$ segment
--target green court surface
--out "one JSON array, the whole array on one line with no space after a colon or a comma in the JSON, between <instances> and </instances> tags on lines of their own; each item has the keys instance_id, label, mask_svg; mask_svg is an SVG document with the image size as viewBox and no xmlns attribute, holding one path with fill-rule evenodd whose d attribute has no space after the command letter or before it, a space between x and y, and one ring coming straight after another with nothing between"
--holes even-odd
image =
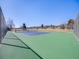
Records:
<instances>
[{"instance_id":1,"label":"green court surface","mask_svg":"<svg viewBox=\"0 0 79 59\"><path fill-rule=\"evenodd\" d=\"M2 43L13 45L26 47L22 42L17 39L19 38L15 38L17 37L10 32L8 32L5 37L2 41Z\"/></svg>"},{"instance_id":2,"label":"green court surface","mask_svg":"<svg viewBox=\"0 0 79 59\"><path fill-rule=\"evenodd\" d=\"M22 46L25 47L25 45L21 42L18 40L13 39L15 40L12 39L5 39L1 42L3 43L10 44L18 46Z\"/></svg>"},{"instance_id":3,"label":"green court surface","mask_svg":"<svg viewBox=\"0 0 79 59\"><path fill-rule=\"evenodd\" d=\"M66 32L68 33L62 32L55 32L51 33L43 35L33 36L29 36L21 34L19 34L13 33L18 37L26 44L30 47L44 59L79 59L79 43L76 38L73 34L72 32Z\"/></svg>"},{"instance_id":4,"label":"green court surface","mask_svg":"<svg viewBox=\"0 0 79 59\"><path fill-rule=\"evenodd\" d=\"M54 32L42 35L31 36L25 35L18 33L14 33L8 32L3 41L2 42L2 43L6 43L9 44L14 45L14 44L18 46L28 47L31 49L26 48L16 47L17 46L12 46L1 44L0 45L0 59L40 59L41 56L42 58L43 59L79 59L79 43L74 35L74 33L72 32L66 32L68 33L64 32ZM38 54L35 54L36 53Z\"/></svg>"},{"instance_id":5,"label":"green court surface","mask_svg":"<svg viewBox=\"0 0 79 59\"><path fill-rule=\"evenodd\" d=\"M0 59L40 59L37 55L28 48L26 48L28 47L24 45L26 44L24 44L14 35L10 32L8 32L5 37L2 41L2 43L0 45Z\"/></svg>"},{"instance_id":6,"label":"green court surface","mask_svg":"<svg viewBox=\"0 0 79 59\"><path fill-rule=\"evenodd\" d=\"M0 59L41 59L36 55L31 51L32 50L22 48L16 47L5 45L0 45Z\"/></svg>"}]
</instances>

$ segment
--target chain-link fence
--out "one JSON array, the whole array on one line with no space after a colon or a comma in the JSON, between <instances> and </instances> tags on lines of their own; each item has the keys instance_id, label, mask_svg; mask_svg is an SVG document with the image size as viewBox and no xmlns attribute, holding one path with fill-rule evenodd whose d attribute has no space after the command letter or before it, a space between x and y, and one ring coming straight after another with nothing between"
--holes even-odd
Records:
<instances>
[{"instance_id":1,"label":"chain-link fence","mask_svg":"<svg viewBox=\"0 0 79 59\"><path fill-rule=\"evenodd\" d=\"M74 27L74 31L78 38L79 38L79 15L78 15L75 21Z\"/></svg>"},{"instance_id":2,"label":"chain-link fence","mask_svg":"<svg viewBox=\"0 0 79 59\"><path fill-rule=\"evenodd\" d=\"M6 33L7 30L5 29L7 29L6 22L4 18L3 12L2 11L0 6L0 43Z\"/></svg>"}]
</instances>

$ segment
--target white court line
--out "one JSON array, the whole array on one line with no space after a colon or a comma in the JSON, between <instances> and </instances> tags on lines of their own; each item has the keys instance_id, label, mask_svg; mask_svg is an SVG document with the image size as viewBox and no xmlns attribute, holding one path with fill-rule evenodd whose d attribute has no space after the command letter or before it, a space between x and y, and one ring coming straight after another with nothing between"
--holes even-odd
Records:
<instances>
[{"instance_id":1,"label":"white court line","mask_svg":"<svg viewBox=\"0 0 79 59\"><path fill-rule=\"evenodd\" d=\"M78 42L79 40L79 39L73 31L73 36L75 37Z\"/></svg>"}]
</instances>

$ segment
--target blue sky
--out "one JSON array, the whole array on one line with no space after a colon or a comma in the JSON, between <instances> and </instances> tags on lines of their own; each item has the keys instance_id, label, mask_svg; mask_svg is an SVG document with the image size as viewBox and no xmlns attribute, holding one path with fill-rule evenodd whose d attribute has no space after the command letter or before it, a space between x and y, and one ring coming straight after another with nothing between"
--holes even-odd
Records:
<instances>
[{"instance_id":1,"label":"blue sky","mask_svg":"<svg viewBox=\"0 0 79 59\"><path fill-rule=\"evenodd\" d=\"M54 25L58 25L64 23L65 23L70 19L72 18L75 19L79 12L79 0L0 0L0 4L2 8L6 21L10 19L13 20L13 21L17 28L18 27L22 25L22 23L26 23L28 27L29 26L38 26L42 24L47 25L53 24Z\"/></svg>"}]
</instances>

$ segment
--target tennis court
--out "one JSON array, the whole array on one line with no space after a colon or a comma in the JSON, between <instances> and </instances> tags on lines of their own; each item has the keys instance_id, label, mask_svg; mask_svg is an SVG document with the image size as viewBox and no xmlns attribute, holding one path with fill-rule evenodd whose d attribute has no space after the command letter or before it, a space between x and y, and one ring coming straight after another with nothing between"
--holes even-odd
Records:
<instances>
[{"instance_id":1,"label":"tennis court","mask_svg":"<svg viewBox=\"0 0 79 59\"><path fill-rule=\"evenodd\" d=\"M36 35L42 35L50 33L48 32L18 32L16 33L24 34L30 36L36 36L34 35L38 36Z\"/></svg>"},{"instance_id":2,"label":"tennis court","mask_svg":"<svg viewBox=\"0 0 79 59\"><path fill-rule=\"evenodd\" d=\"M8 32L8 34L7 34L2 42L5 43L13 45L14 46L11 46L3 44L0 45L0 53L1 51L0 55L0 59L79 59L79 43L76 38L73 32L59 32L45 33L41 34L43 33L39 34L38 32L38 35L35 35L34 31L33 33L30 33L33 35L29 35L26 33L22 34L24 33L14 33ZM14 38L12 39L7 39L9 38ZM15 38L17 39L14 39Z\"/></svg>"},{"instance_id":3,"label":"tennis court","mask_svg":"<svg viewBox=\"0 0 79 59\"><path fill-rule=\"evenodd\" d=\"M12 32L8 32L5 37L2 41L2 43L0 45L0 59L41 59L33 52L23 43L14 35L13 36Z\"/></svg>"}]
</instances>

